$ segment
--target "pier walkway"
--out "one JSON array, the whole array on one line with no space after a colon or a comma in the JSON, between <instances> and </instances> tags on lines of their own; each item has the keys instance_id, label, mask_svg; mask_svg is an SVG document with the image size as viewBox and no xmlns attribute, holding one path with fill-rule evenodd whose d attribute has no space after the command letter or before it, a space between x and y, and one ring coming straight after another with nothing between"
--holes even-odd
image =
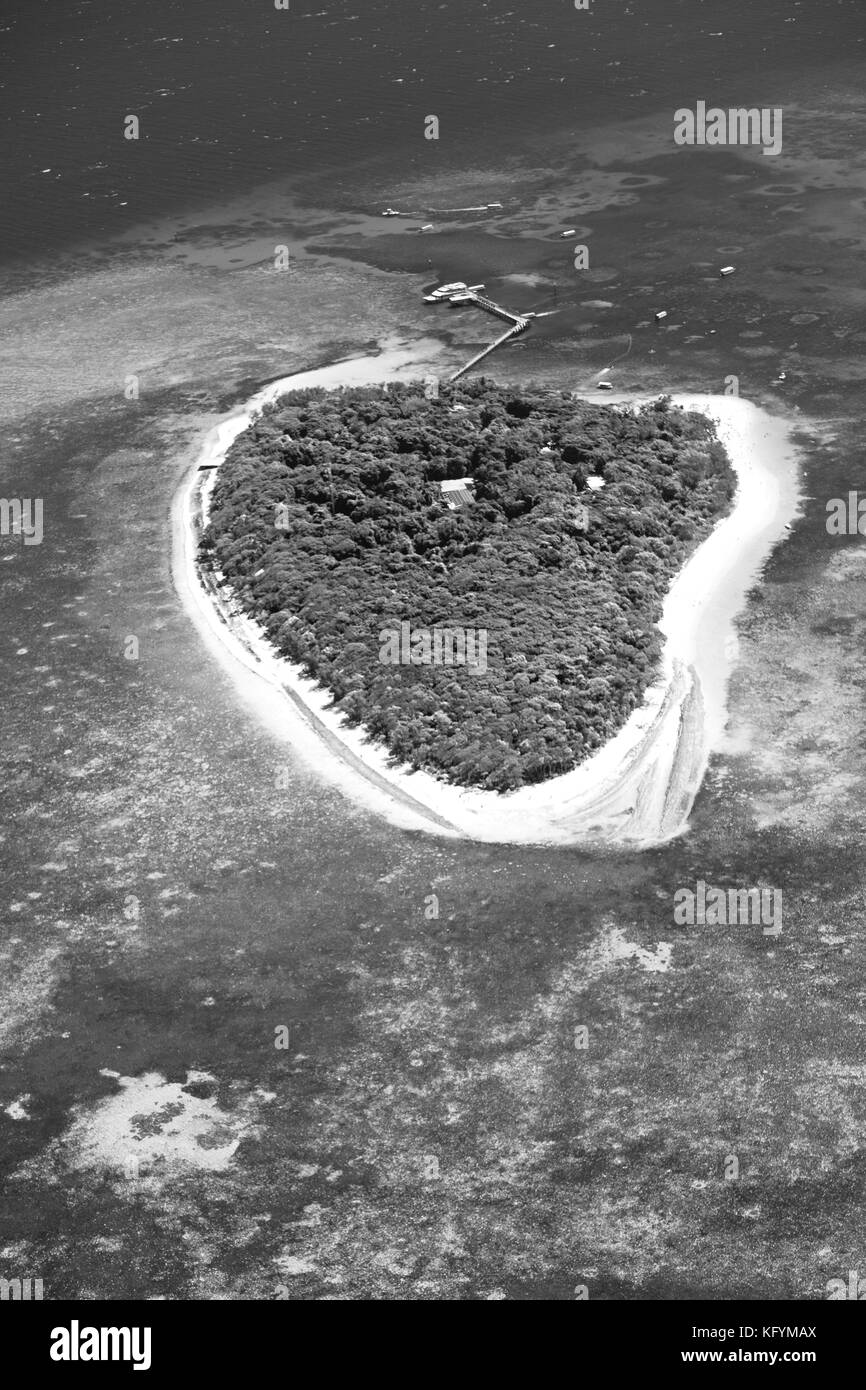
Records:
<instances>
[{"instance_id":1,"label":"pier walkway","mask_svg":"<svg viewBox=\"0 0 866 1390\"><path fill-rule=\"evenodd\" d=\"M522 319L514 324L504 333L492 343L475 355L470 361L460 368L449 377L449 382L453 382L472 369L480 361L508 340L522 333L528 325L526 320Z\"/></svg>"},{"instance_id":2,"label":"pier walkway","mask_svg":"<svg viewBox=\"0 0 866 1390\"><path fill-rule=\"evenodd\" d=\"M474 291L469 291L460 297L458 303L474 305L509 323L509 329L493 342L478 353L467 363L449 377L449 382L453 382L473 368L476 364L508 340L524 332L529 325L531 318L511 313L488 298Z\"/></svg>"}]
</instances>

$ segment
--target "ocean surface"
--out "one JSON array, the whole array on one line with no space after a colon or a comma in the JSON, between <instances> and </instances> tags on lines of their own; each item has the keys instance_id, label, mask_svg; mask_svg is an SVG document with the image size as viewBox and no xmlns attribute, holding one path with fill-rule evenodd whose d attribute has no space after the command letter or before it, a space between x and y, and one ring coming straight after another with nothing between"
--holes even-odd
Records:
<instances>
[{"instance_id":1,"label":"ocean surface","mask_svg":"<svg viewBox=\"0 0 866 1390\"><path fill-rule=\"evenodd\" d=\"M492 145L503 158L528 133L591 125L716 98L723 105L767 105L768 73L811 71L825 63L862 57L865 25L859 0L617 0L594 0L590 11L577 11L567 0L490 0L405 6L397 0L344 0L321 7L294 0L286 11L244 0L151 0L145 5L114 5L104 0L41 7L18 2L4 8L0 70L2 110L0 249L7 257L66 247L78 239L105 238L157 213L212 202L277 177L343 170L351 161L382 158L398 177L418 156L425 114L440 114L443 146ZM123 138L126 115L137 115L141 128L137 142Z\"/></svg>"},{"instance_id":2,"label":"ocean surface","mask_svg":"<svg viewBox=\"0 0 866 1390\"><path fill-rule=\"evenodd\" d=\"M44 500L43 543L0 536L4 805L0 910L0 1272L43 1276L48 1297L283 1298L463 1298L569 1299L583 1282L597 1298L820 1298L828 1279L862 1264L863 888L866 572L861 538L827 535L825 501L866 485L862 396L866 171L860 2L595 0L587 13L562 3L262 5L261 3L20 4L2 18L0 493ZM423 305L421 288L437 278L479 280L508 307L551 313L486 367L498 379L590 387L605 367L623 391L738 391L802 425L803 512L742 614L726 744L714 757L687 836L645 855L460 844L398 831L346 800L263 730L198 641L171 583L170 504L212 426L269 379L380 350L414 352L429 370L452 370L492 336L484 315ZM772 885L784 893L786 926L778 944L745 927L686 932L672 925L673 892L700 879L725 886ZM697 102L784 107L784 151L674 149L673 112ZM565 228L590 246L590 269L576 272ZM741 1154L741 1183L721 1180L728 1153ZM498 202L492 215L430 212ZM439 115L440 140L423 139L427 115ZM127 115L139 116L140 140L123 138ZM588 1026L591 1050L576 1052L575 1029ZM274 247L286 245L291 268L275 270ZM383 220L389 202L412 216Z\"/></svg>"}]
</instances>

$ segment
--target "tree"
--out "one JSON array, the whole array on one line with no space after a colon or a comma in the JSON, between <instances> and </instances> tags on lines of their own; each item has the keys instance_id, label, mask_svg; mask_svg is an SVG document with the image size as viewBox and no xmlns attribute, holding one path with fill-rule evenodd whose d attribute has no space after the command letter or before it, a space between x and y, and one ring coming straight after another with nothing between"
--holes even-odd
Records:
<instances>
[{"instance_id":1,"label":"tree","mask_svg":"<svg viewBox=\"0 0 866 1390\"><path fill-rule=\"evenodd\" d=\"M452 387L436 401L427 401L419 384L292 392L267 410L234 443L216 477L200 558L260 621L277 649L330 689L342 714L384 741L394 756L463 783L504 791L554 775L590 756L624 721L654 677L661 645L656 625L671 577L730 504L736 480L707 420L659 401L634 413L592 406L530 383L516 391L480 379ZM414 629L479 628L486 633L487 669L381 662L379 633L407 622ZM442 478L474 477L475 503L451 512L440 491ZM587 506L588 528L573 526L576 509ZM599 491L586 487L592 473L606 483Z\"/></svg>"}]
</instances>

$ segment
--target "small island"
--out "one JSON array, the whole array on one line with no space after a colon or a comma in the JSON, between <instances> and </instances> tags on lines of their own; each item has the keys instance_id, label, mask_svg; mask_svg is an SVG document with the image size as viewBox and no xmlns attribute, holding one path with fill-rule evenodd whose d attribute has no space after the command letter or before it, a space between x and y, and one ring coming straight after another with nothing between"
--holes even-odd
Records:
<instances>
[{"instance_id":1,"label":"small island","mask_svg":"<svg viewBox=\"0 0 866 1390\"><path fill-rule=\"evenodd\" d=\"M482 378L433 392L421 382L291 391L263 410L232 445L214 479L198 560L214 582L230 586L245 613L257 621L279 652L330 692L340 714L383 743L397 762L438 775L456 785L503 793L568 772L590 757L622 727L658 673L662 640L657 625L671 580L731 506L738 479L707 417L677 408L665 397L638 407L596 405L539 385L501 386Z\"/></svg>"}]
</instances>

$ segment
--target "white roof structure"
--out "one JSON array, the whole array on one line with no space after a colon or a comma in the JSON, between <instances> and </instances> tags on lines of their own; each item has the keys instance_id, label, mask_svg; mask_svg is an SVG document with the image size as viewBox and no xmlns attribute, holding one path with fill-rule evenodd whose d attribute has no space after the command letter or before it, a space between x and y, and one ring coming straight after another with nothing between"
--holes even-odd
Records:
<instances>
[{"instance_id":1,"label":"white roof structure","mask_svg":"<svg viewBox=\"0 0 866 1390\"><path fill-rule=\"evenodd\" d=\"M474 501L474 480L470 477L458 479L444 480L439 483L445 501L450 509L457 510L461 506Z\"/></svg>"}]
</instances>

